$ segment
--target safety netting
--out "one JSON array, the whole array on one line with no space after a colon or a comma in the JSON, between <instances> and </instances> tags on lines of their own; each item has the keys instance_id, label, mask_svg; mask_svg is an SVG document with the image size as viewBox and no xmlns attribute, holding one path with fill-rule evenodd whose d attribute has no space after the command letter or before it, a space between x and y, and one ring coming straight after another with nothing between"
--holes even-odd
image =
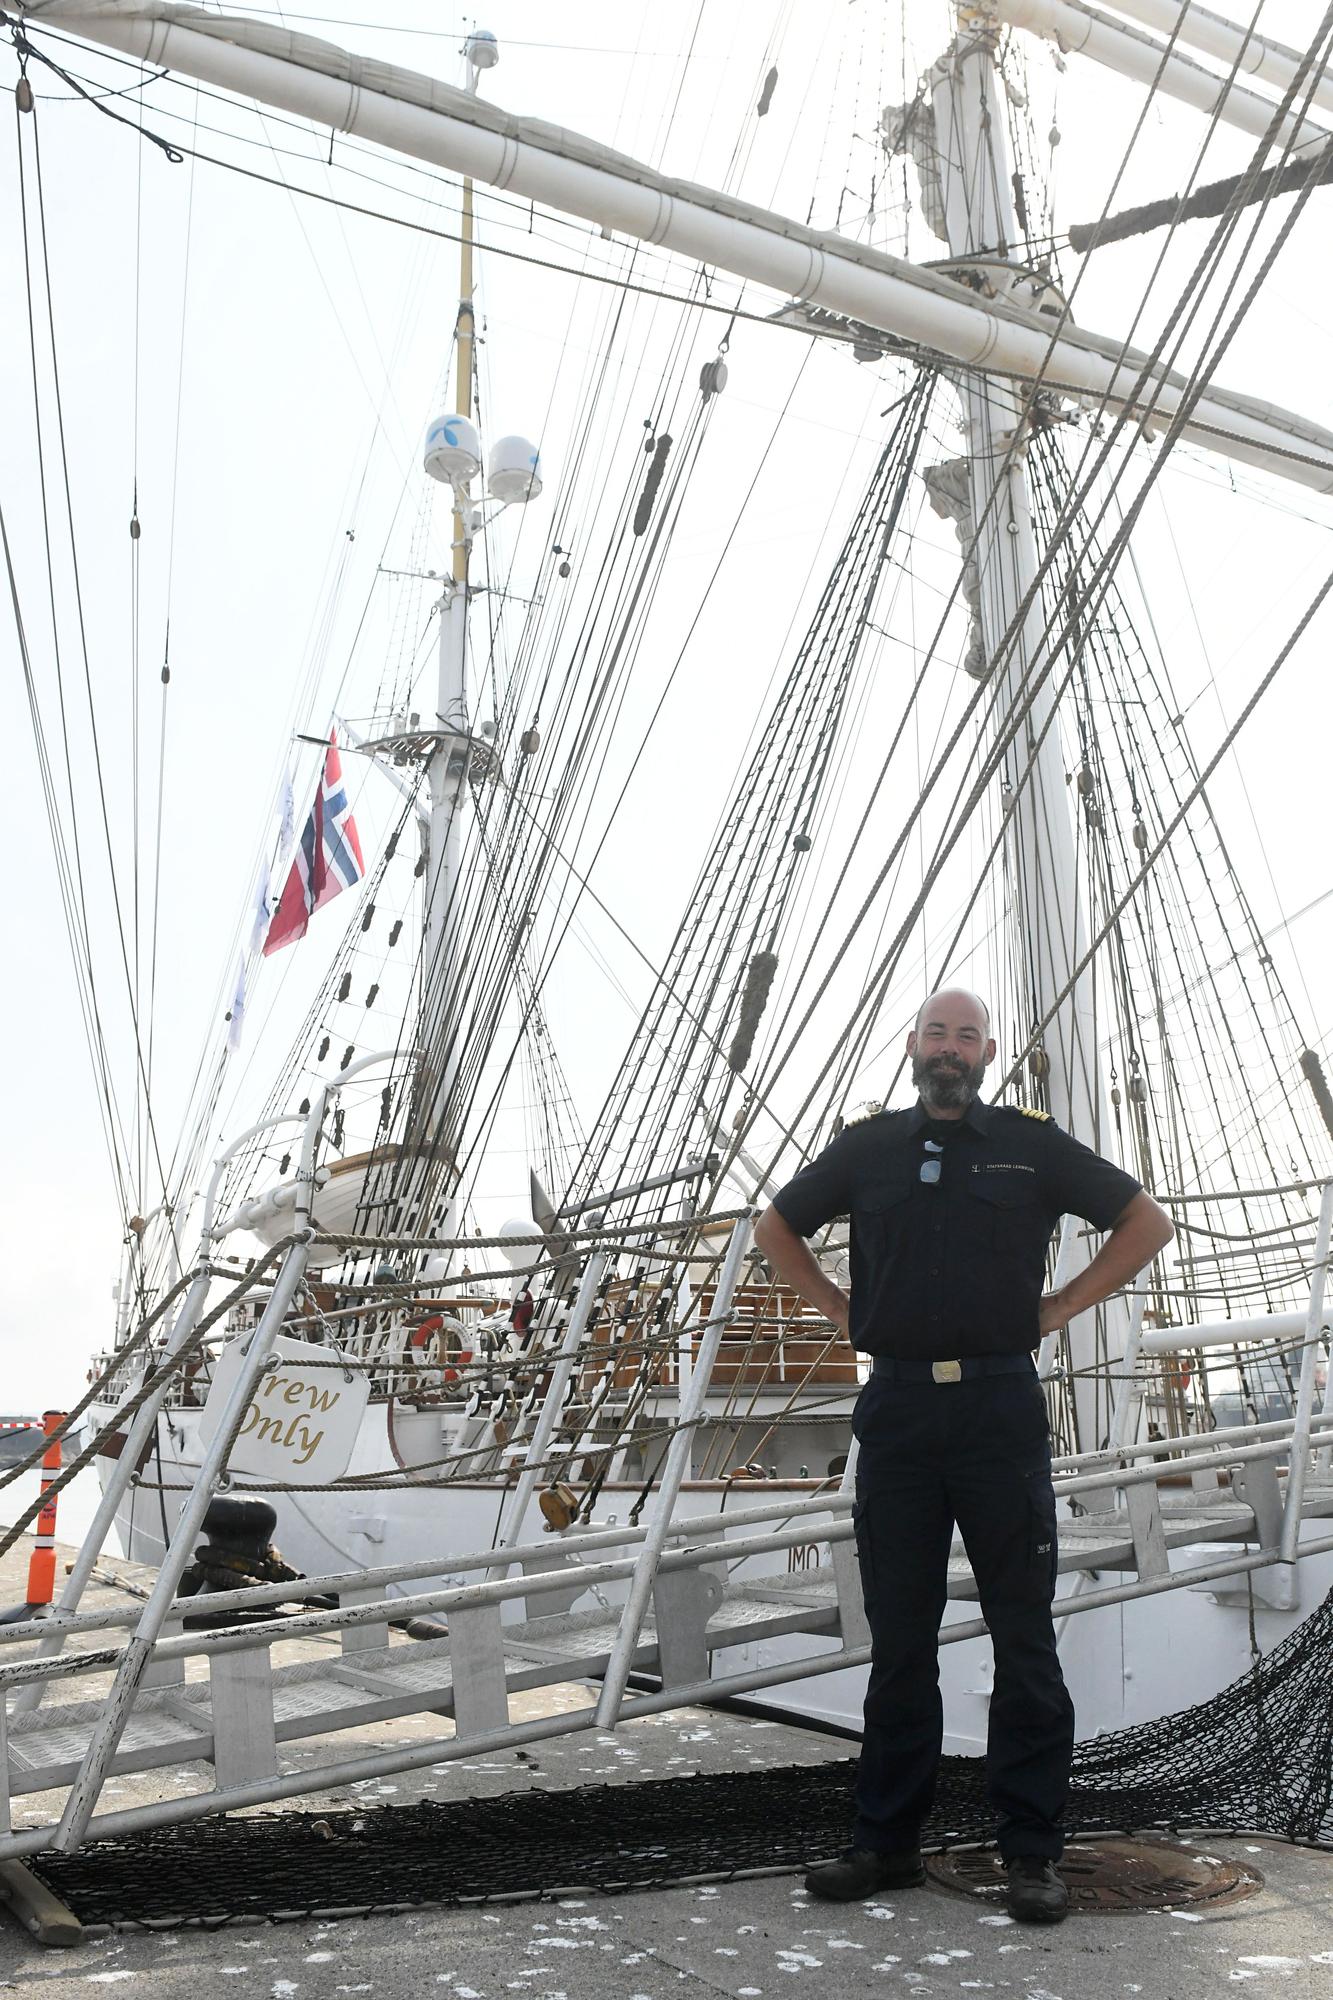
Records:
<instances>
[{"instance_id":1,"label":"safety netting","mask_svg":"<svg viewBox=\"0 0 1333 2000\"><path fill-rule=\"evenodd\" d=\"M72 1854L35 1856L30 1866L85 1924L162 1926L384 1911L425 1904L481 1903L630 1890L795 1870L846 1845L852 1815L855 1758L827 1762L454 1801L328 1812L291 1811L207 1819L89 1843ZM1332 1592L1321 1608L1239 1680L1200 1706L1084 1742L1076 1748L1067 1831L1082 1836L1150 1831L1254 1833L1333 1850L1333 1597ZM943 1762L936 1804L922 1843L930 1849L989 1842L994 1831L982 1759L952 1757Z\"/></svg>"}]
</instances>

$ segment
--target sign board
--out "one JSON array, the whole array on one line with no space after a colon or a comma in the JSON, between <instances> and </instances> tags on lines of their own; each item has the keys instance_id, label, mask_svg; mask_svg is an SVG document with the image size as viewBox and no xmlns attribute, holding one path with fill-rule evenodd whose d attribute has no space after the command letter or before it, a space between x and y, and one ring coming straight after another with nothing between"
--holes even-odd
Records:
<instances>
[{"instance_id":1,"label":"sign board","mask_svg":"<svg viewBox=\"0 0 1333 2000\"><path fill-rule=\"evenodd\" d=\"M265 1476L281 1482L317 1484L341 1477L349 1464L369 1398L369 1377L360 1367L339 1368L326 1365L341 1358L337 1349L278 1336L268 1365L251 1394L227 1463L229 1472ZM248 1335L229 1342L218 1357L200 1425L201 1442L206 1446L215 1434L241 1368Z\"/></svg>"}]
</instances>

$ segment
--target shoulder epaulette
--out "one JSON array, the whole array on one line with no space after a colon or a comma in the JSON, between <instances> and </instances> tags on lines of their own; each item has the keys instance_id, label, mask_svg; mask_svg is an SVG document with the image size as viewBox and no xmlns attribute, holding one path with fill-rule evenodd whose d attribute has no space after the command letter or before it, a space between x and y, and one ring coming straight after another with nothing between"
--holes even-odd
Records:
<instances>
[{"instance_id":1,"label":"shoulder epaulette","mask_svg":"<svg viewBox=\"0 0 1333 2000\"><path fill-rule=\"evenodd\" d=\"M1041 1122L1051 1122L1051 1114L1047 1111L1033 1106L1021 1105L1016 1107L1022 1116Z\"/></svg>"},{"instance_id":2,"label":"shoulder epaulette","mask_svg":"<svg viewBox=\"0 0 1333 2000\"><path fill-rule=\"evenodd\" d=\"M847 1117L845 1121L845 1126L863 1122L880 1114L884 1108L882 1102L877 1100L872 1100Z\"/></svg>"}]
</instances>

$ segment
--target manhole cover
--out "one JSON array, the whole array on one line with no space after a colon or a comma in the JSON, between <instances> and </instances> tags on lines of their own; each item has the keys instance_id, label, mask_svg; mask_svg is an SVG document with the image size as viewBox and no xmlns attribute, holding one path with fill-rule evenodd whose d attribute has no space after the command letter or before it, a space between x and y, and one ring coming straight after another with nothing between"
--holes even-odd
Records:
<instances>
[{"instance_id":1,"label":"manhole cover","mask_svg":"<svg viewBox=\"0 0 1333 2000\"><path fill-rule=\"evenodd\" d=\"M1069 1843L1059 1868L1070 1892L1071 1908L1081 1912L1168 1909L1184 1905L1220 1906L1243 1899L1263 1886L1263 1877L1253 1866L1212 1856L1204 1848L1158 1840L1109 1838ZM1005 1886L1003 1863L994 1849L951 1852L926 1857L926 1868L931 1879L950 1889L999 1901Z\"/></svg>"}]
</instances>

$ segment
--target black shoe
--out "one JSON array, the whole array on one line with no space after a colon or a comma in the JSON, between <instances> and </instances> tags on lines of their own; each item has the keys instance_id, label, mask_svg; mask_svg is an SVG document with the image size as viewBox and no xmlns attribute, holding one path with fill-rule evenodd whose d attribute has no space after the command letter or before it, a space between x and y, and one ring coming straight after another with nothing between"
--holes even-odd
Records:
<instances>
[{"instance_id":1,"label":"black shoe","mask_svg":"<svg viewBox=\"0 0 1333 2000\"><path fill-rule=\"evenodd\" d=\"M1058 1923L1067 1916L1069 1905L1068 1889L1051 1861L1035 1856L1015 1856L1006 1862L1007 1883L1006 1906L1010 1915L1019 1923Z\"/></svg>"},{"instance_id":2,"label":"black shoe","mask_svg":"<svg viewBox=\"0 0 1333 2000\"><path fill-rule=\"evenodd\" d=\"M919 1885L925 1880L925 1871L918 1848L888 1853L853 1846L835 1860L816 1864L806 1873L805 1886L811 1895L824 1900L849 1901L864 1899L879 1890L905 1888Z\"/></svg>"}]
</instances>

